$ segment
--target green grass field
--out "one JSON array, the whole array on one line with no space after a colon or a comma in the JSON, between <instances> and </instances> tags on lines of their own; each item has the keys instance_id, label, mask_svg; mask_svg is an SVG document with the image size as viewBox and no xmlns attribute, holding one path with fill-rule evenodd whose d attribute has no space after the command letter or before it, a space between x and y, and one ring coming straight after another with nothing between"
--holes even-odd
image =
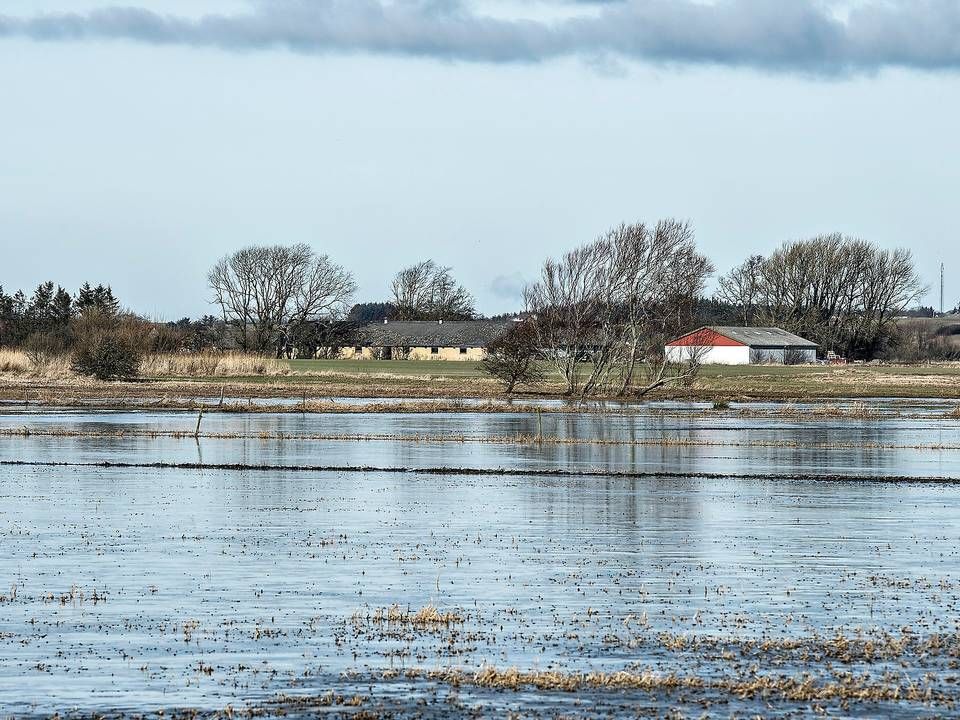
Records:
<instances>
[{"instance_id":1,"label":"green grass field","mask_svg":"<svg viewBox=\"0 0 960 720\"><path fill-rule=\"evenodd\" d=\"M693 386L667 386L657 393L662 396L685 397L747 397L777 399L793 399L819 397L960 397L960 365L904 366L900 365L796 366L704 366ZM303 382L309 384L383 385L387 394L391 388L414 387L445 393L485 394L497 392L498 384L486 377L478 363L449 361L350 361L298 360L290 363L293 374L287 376L287 382ZM563 386L559 373L548 371L546 383L527 390L554 395L563 391ZM271 382L284 382L278 378L271 378Z\"/></svg>"}]
</instances>

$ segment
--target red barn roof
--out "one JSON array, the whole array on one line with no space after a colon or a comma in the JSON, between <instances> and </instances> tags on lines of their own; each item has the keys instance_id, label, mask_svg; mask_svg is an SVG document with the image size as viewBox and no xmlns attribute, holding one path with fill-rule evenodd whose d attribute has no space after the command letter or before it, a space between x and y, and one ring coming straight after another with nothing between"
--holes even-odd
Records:
<instances>
[{"instance_id":1,"label":"red barn roof","mask_svg":"<svg viewBox=\"0 0 960 720\"><path fill-rule=\"evenodd\" d=\"M708 327L704 327L689 333L669 343L667 347L705 347L728 346L744 346L744 344L726 336Z\"/></svg>"},{"instance_id":2,"label":"red barn roof","mask_svg":"<svg viewBox=\"0 0 960 720\"><path fill-rule=\"evenodd\" d=\"M688 347L745 346L763 348L800 348L815 349L817 344L779 328L767 327L737 327L709 326L700 328L684 335L668 344L668 347Z\"/></svg>"}]
</instances>

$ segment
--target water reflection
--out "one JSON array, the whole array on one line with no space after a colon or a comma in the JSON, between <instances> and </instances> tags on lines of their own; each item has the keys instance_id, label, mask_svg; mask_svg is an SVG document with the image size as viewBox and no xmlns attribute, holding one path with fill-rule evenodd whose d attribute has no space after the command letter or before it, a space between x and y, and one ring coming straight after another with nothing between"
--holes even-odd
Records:
<instances>
[{"instance_id":1,"label":"water reflection","mask_svg":"<svg viewBox=\"0 0 960 720\"><path fill-rule=\"evenodd\" d=\"M371 472L263 472L134 468L0 467L0 711L18 714L170 707L224 708L337 682L348 692L370 692L369 674L388 668L510 666L575 671L650 666L658 671L718 676L731 672L718 652L667 651L661 636L743 639L820 638L843 632L956 634L955 613L960 604L960 488L951 484L843 482L815 479L826 474L958 475L957 451L906 446L960 443L960 422L910 419L804 421L544 414L544 434L612 441L681 440L721 445L592 445L260 439L260 433L510 436L537 432L534 416L477 413L438 415L212 415L204 420L206 432L245 434L242 438L0 436L0 459L77 462L116 461L536 468L590 468L767 474L771 479L645 478L405 475ZM0 427L62 428L70 430L192 430L195 418L181 413L71 413L0 416ZM379 607L420 608L431 603L458 611L465 622L445 632L384 632L362 620ZM945 682L948 653L866 667L839 665L841 671L889 671L912 682ZM532 692L482 700L490 713L560 701ZM810 665L791 655L778 658L777 673L830 673L837 660ZM391 689L400 703L429 697L430 688ZM764 715L765 704L734 700L729 712ZM671 708L671 698L643 697L656 711ZM897 705L874 712L923 715ZM905 446L898 449L871 449L874 443ZM354 685L342 674L360 673Z\"/></svg>"},{"instance_id":2,"label":"water reflection","mask_svg":"<svg viewBox=\"0 0 960 720\"><path fill-rule=\"evenodd\" d=\"M181 431L186 437L53 437L41 435L0 438L0 459L15 460L30 458L69 462L123 461L135 457L140 462L192 462L282 465L334 465L540 469L607 469L619 471L788 475L803 474L826 475L836 474L935 477L960 475L960 421L939 419L837 419L790 421L782 418L666 417L655 415L548 414L544 416L480 413L352 415L212 414L204 418L204 433L242 435L234 438L204 437L198 443L191 437L196 418L184 413L103 412L99 413L0 416L0 428L63 429L70 431ZM302 439L295 436L418 436L419 441ZM544 436L591 442L531 444L542 424ZM499 438L501 442L485 443L469 441L478 438ZM270 437L280 434L294 436L283 440ZM528 441L509 442L519 436Z\"/></svg>"}]
</instances>

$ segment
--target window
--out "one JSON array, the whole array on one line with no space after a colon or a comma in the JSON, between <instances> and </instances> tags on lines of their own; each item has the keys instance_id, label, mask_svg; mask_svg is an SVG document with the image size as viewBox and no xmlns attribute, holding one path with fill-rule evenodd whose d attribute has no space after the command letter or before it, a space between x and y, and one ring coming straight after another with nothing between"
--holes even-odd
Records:
<instances>
[{"instance_id":1,"label":"window","mask_svg":"<svg viewBox=\"0 0 960 720\"><path fill-rule=\"evenodd\" d=\"M355 346L354 350L355 350L356 353L362 353L363 348L361 347L363 346Z\"/></svg>"},{"instance_id":2,"label":"window","mask_svg":"<svg viewBox=\"0 0 960 720\"><path fill-rule=\"evenodd\" d=\"M439 352L439 347L431 347L431 354L438 354Z\"/></svg>"},{"instance_id":3,"label":"window","mask_svg":"<svg viewBox=\"0 0 960 720\"><path fill-rule=\"evenodd\" d=\"M459 350L459 354L464 355L466 355L468 349L465 347L460 347Z\"/></svg>"}]
</instances>

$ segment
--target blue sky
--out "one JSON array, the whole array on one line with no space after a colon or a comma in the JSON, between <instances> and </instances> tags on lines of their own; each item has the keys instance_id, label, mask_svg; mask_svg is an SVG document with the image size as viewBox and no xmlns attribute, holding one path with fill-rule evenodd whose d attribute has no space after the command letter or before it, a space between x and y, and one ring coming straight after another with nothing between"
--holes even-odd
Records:
<instances>
[{"instance_id":1,"label":"blue sky","mask_svg":"<svg viewBox=\"0 0 960 720\"><path fill-rule=\"evenodd\" d=\"M799 0L784 13L770 0L723 0L703 6L681 0L516 3L490 2L288 0L203 2L124 0L139 11L111 14L106 3L62 0L6 0L0 13L0 284L29 288L48 278L74 288L84 281L112 283L120 298L136 311L170 319L210 311L204 273L221 255L250 243L308 242L354 271L360 284L358 299L383 299L396 269L428 256L453 267L487 314L518 308L522 282L534 278L540 263L621 222L673 216L691 220L701 246L722 272L749 254L768 252L783 241L834 230L913 250L922 274L935 286L941 260L948 265L947 303L960 301L955 200L960 182L959 4L932 1L836 3Z\"/></svg>"}]
</instances>

